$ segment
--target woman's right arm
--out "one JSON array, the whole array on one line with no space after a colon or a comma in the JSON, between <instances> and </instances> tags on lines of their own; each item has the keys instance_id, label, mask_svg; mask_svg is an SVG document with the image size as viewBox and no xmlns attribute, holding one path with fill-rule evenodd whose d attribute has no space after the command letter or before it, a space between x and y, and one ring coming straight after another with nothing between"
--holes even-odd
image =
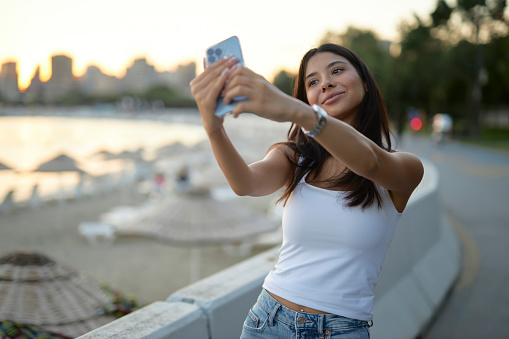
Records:
<instances>
[{"instance_id":1,"label":"woman's right arm","mask_svg":"<svg viewBox=\"0 0 509 339\"><path fill-rule=\"evenodd\" d=\"M228 72L236 63L236 59L223 59L206 68L198 77L191 81L190 86L200 112L205 130L209 139L213 153L219 166L233 191L238 195L263 196L273 193L285 185L291 172L291 166L285 154L286 146L278 146L269 151L263 159L248 166L231 142L223 126L223 118L218 118L214 113L217 99L226 82Z\"/></svg>"}]
</instances>

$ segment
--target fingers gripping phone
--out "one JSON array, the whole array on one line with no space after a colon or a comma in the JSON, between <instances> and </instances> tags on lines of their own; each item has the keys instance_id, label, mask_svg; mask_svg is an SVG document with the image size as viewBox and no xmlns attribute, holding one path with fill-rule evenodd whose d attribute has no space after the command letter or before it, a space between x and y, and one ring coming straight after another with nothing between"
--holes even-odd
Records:
<instances>
[{"instance_id":1,"label":"fingers gripping phone","mask_svg":"<svg viewBox=\"0 0 509 339\"><path fill-rule=\"evenodd\" d=\"M237 59L239 65L244 66L244 62L239 40L237 36L233 36L206 49L205 64L207 68L209 66L227 55L231 55ZM223 96L219 95L216 103L215 116L222 117L229 113L231 113L234 108L239 102L249 100L245 97L239 96L233 98L230 104L225 104L223 100Z\"/></svg>"}]
</instances>

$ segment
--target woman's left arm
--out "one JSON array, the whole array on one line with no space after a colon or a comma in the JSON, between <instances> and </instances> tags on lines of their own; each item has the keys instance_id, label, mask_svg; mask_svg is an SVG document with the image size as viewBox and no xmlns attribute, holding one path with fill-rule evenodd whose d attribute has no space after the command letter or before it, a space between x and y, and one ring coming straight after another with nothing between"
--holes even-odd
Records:
<instances>
[{"instance_id":1,"label":"woman's left arm","mask_svg":"<svg viewBox=\"0 0 509 339\"><path fill-rule=\"evenodd\" d=\"M423 168L419 159L410 153L396 152L391 153L387 152L349 125L333 117L329 117L321 133L315 138L327 151L355 173L371 180L391 191L408 198L423 177ZM250 100L237 104L233 112L234 118L243 112L251 112L268 119L280 122L291 122L303 127L307 130L312 130L317 120L314 110L305 103L284 93L261 76L246 68L239 67L230 71L228 83L225 88L225 102L229 102L235 96L246 96Z\"/></svg>"},{"instance_id":2,"label":"woman's left arm","mask_svg":"<svg viewBox=\"0 0 509 339\"><path fill-rule=\"evenodd\" d=\"M422 164L418 157L410 153L402 152L388 152L380 147L349 125L337 119L329 117L321 133L315 137L315 140L321 144L329 153L342 162L353 172L363 177L367 178L391 191L410 195L420 182L424 172Z\"/></svg>"},{"instance_id":3,"label":"woman's left arm","mask_svg":"<svg viewBox=\"0 0 509 339\"><path fill-rule=\"evenodd\" d=\"M411 195L422 179L424 172L423 166L419 158L410 153L402 152L389 152L383 149L349 125L337 119L329 117L322 132L314 138L330 153L345 164L351 171L376 183L387 189L397 210L403 212ZM306 129L312 127L306 126Z\"/></svg>"}]
</instances>

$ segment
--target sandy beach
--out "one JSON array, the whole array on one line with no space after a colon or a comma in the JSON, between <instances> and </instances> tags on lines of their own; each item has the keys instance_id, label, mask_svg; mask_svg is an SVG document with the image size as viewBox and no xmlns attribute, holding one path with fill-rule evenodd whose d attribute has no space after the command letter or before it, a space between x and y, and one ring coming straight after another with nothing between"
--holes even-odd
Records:
<instances>
[{"instance_id":1,"label":"sandy beach","mask_svg":"<svg viewBox=\"0 0 509 339\"><path fill-rule=\"evenodd\" d=\"M144 304L165 299L174 291L190 283L191 256L192 247L173 246L138 236L119 236L111 246L93 247L78 231L79 223L87 221L99 221L100 215L117 206L137 206L147 201L148 195L139 192L137 185L130 185L96 197L84 197L61 204L55 202L45 204L37 209L27 208L15 210L6 215L0 215L0 256L19 250L32 250L48 256L59 263L84 273L98 282L105 283L122 292L133 296ZM250 115L244 122L227 121L227 129L231 130L232 138L250 161L254 158L263 156L270 145L284 137L287 126L273 125L272 129L266 129L262 125L253 127L252 122L262 120ZM200 277L205 277L239 262L268 248L263 246L255 247L250 254L242 256L230 256L219 245L200 247ZM273 195L265 198L238 198L233 201L253 209L260 213L266 213L277 197ZM261 138L254 139L259 134Z\"/></svg>"}]
</instances>

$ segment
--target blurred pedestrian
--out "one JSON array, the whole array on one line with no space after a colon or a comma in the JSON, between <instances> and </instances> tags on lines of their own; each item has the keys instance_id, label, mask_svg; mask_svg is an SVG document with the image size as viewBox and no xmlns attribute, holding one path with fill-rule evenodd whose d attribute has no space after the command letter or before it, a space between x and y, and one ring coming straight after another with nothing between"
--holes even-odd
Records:
<instances>
[{"instance_id":1,"label":"blurred pedestrian","mask_svg":"<svg viewBox=\"0 0 509 339\"><path fill-rule=\"evenodd\" d=\"M180 192L185 192L189 191L191 187L190 182L190 177L189 170L188 166L182 166L177 173L176 178L177 191Z\"/></svg>"},{"instance_id":2,"label":"blurred pedestrian","mask_svg":"<svg viewBox=\"0 0 509 339\"><path fill-rule=\"evenodd\" d=\"M432 127L432 140L434 140L436 144L440 145L445 143L452 133L452 129L453 125L451 116L447 114L436 114L433 116Z\"/></svg>"},{"instance_id":3,"label":"blurred pedestrian","mask_svg":"<svg viewBox=\"0 0 509 339\"><path fill-rule=\"evenodd\" d=\"M154 178L154 182L155 190L156 194L160 197L164 197L165 193L164 190L165 192L166 179L164 173L159 172L155 174Z\"/></svg>"}]
</instances>

